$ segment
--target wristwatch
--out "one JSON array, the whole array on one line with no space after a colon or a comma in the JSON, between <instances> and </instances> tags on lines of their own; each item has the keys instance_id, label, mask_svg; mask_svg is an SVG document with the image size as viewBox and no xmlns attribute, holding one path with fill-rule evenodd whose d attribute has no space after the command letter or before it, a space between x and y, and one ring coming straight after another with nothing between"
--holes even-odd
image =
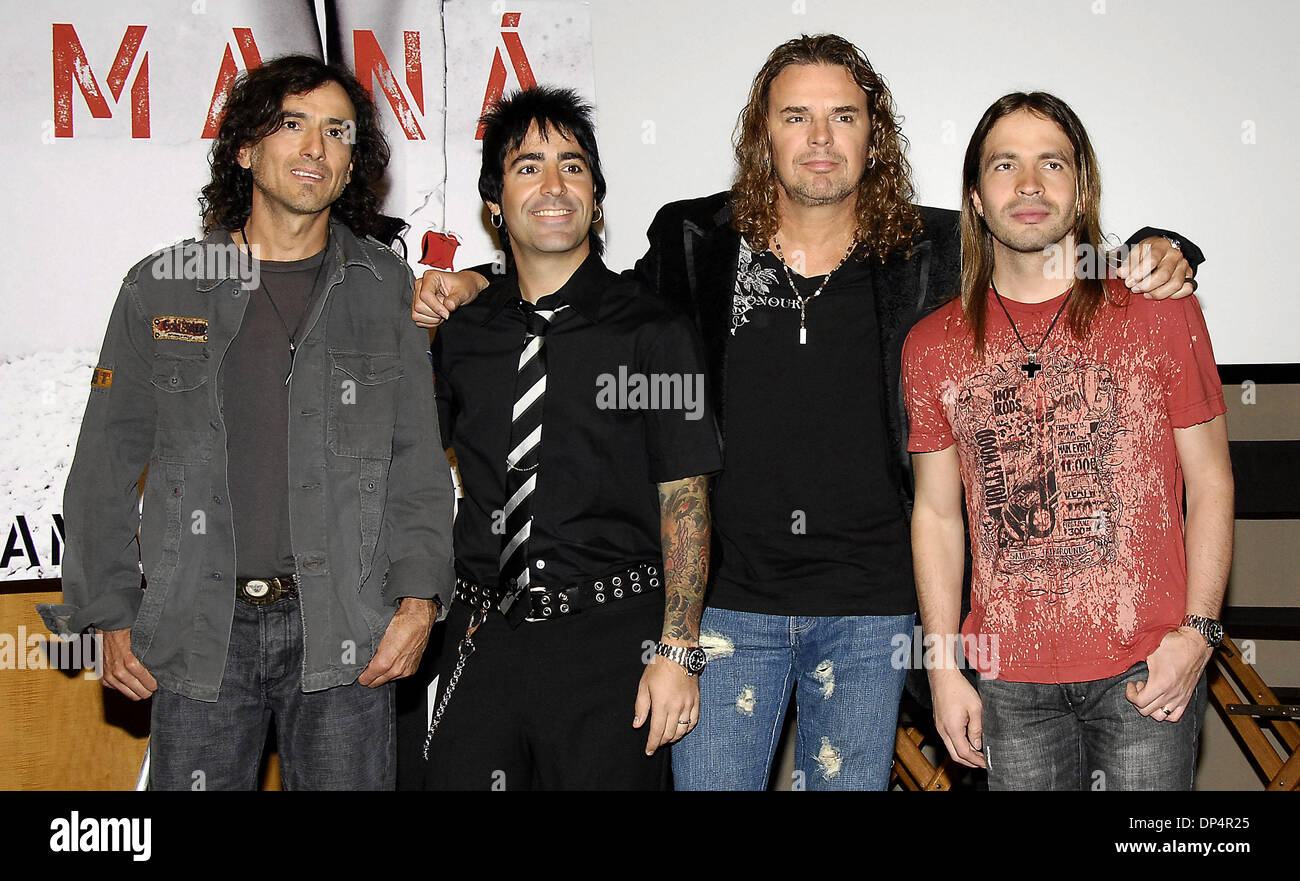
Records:
<instances>
[{"instance_id":1,"label":"wristwatch","mask_svg":"<svg viewBox=\"0 0 1300 881\"><path fill-rule=\"evenodd\" d=\"M696 647L675 646L660 642L656 646L655 653L681 665L688 676L698 676L707 664L707 657L703 649Z\"/></svg>"},{"instance_id":2,"label":"wristwatch","mask_svg":"<svg viewBox=\"0 0 1300 881\"><path fill-rule=\"evenodd\" d=\"M1224 639L1224 628L1219 620L1206 617L1188 614L1183 620L1181 626L1191 627L1200 633L1205 638L1208 648L1218 648Z\"/></svg>"}]
</instances>

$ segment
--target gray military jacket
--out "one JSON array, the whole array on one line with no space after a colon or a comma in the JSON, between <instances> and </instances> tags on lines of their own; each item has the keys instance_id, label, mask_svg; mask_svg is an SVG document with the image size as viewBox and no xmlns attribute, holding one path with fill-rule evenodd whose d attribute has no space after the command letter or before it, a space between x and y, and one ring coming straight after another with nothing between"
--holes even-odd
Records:
<instances>
[{"instance_id":1,"label":"gray military jacket","mask_svg":"<svg viewBox=\"0 0 1300 881\"><path fill-rule=\"evenodd\" d=\"M106 630L131 627L131 649L162 687L197 700L218 700L235 605L236 548L228 498L226 436L218 372L249 301L236 264L216 271L178 271L230 244L229 234L219 229L200 242L190 240L142 260L126 275L110 320L65 491L66 554L63 563L64 604L37 607L52 632L68 634L93 626ZM413 279L403 260L373 239L359 240L344 224L332 222L324 293L312 304L289 382L289 501L291 541L300 588L304 644L302 689L314 691L352 682L369 663L401 597L437 598L445 615L454 586L451 540L453 496L447 461L440 447L426 332L409 321ZM142 506L136 486L147 464Z\"/></svg>"}]
</instances>

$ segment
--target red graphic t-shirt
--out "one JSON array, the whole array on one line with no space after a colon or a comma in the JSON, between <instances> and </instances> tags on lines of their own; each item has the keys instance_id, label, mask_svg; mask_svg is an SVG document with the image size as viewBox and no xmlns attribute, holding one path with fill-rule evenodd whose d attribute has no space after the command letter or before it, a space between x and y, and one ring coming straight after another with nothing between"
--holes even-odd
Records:
<instances>
[{"instance_id":1,"label":"red graphic t-shirt","mask_svg":"<svg viewBox=\"0 0 1300 881\"><path fill-rule=\"evenodd\" d=\"M958 445L974 565L971 610L962 626L964 645L991 649L996 655L969 658L981 674L997 679L1039 683L1089 681L1117 675L1148 655L1185 615L1186 571L1182 509L1183 481L1172 430L1205 422L1227 411L1206 326L1196 297L1164 303L1128 296L1121 282L1112 282L1112 296L1126 305L1105 304L1096 312L1087 341L1075 340L1064 313L1037 354L1042 369L1026 371L1027 355L990 290L984 359L977 361L958 300L946 305L913 327L903 350L904 390L910 426L909 451L920 454ZM1064 295L1036 305L1003 300L1027 345L1038 344L1063 302Z\"/></svg>"}]
</instances>

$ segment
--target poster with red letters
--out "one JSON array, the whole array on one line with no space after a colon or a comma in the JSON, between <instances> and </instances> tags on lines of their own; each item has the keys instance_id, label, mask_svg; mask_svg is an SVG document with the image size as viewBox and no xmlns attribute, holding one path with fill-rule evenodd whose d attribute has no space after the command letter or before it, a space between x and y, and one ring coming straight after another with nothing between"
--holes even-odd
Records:
<instances>
[{"instance_id":1,"label":"poster with red letters","mask_svg":"<svg viewBox=\"0 0 1300 881\"><path fill-rule=\"evenodd\" d=\"M126 269L155 250L202 233L197 195L208 179L207 154L235 77L278 55L301 52L341 63L353 70L374 99L392 150L384 212L410 224L397 245L417 274L432 266L460 268L493 259L496 249L476 187L481 155L476 126L485 102L510 89L536 82L571 87L594 100L589 13L585 2L507 0L287 0L116 0L111 4L51 0L10 9L0 40L0 89L8 123L0 133L9 172L4 211L11 258L9 308L0 327L0 539L0 580L58 578L62 551L62 490L110 310Z\"/></svg>"}]
</instances>

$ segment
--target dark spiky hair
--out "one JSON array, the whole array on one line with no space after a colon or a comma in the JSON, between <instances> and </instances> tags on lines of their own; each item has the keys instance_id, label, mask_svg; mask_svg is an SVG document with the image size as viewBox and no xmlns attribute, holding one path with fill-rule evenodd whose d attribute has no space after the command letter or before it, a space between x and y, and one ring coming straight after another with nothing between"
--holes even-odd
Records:
<instances>
[{"instance_id":1,"label":"dark spiky hair","mask_svg":"<svg viewBox=\"0 0 1300 881\"><path fill-rule=\"evenodd\" d=\"M606 183L601 166L593 121L594 108L571 89L541 86L514 91L497 102L480 120L482 128L482 162L478 185L480 195L485 202L501 203L507 155L521 145L533 124L545 140L553 130L577 143L586 155L593 182L595 203L598 207L605 197ZM588 235L592 250L598 257L603 253L603 242L595 233L594 224ZM502 250L510 256L508 233L503 221L500 236Z\"/></svg>"}]
</instances>

